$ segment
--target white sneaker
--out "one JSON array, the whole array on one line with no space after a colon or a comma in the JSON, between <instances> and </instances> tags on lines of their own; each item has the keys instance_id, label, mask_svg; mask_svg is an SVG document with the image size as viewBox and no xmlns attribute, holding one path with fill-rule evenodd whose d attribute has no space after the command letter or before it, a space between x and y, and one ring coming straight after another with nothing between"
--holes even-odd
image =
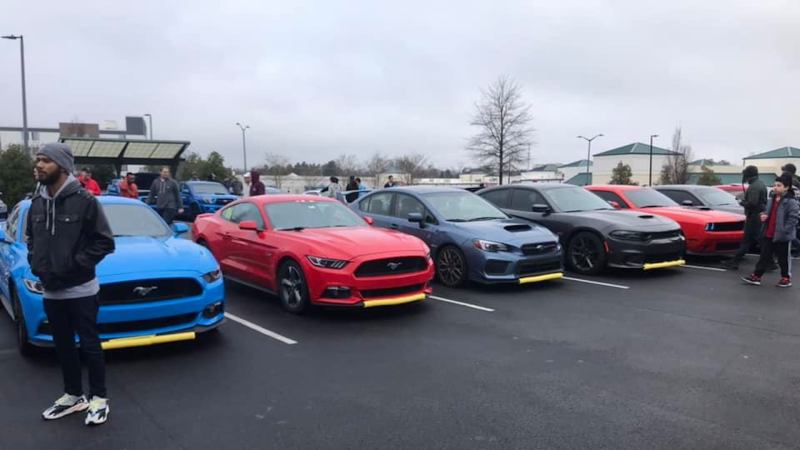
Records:
<instances>
[{"instance_id":1,"label":"white sneaker","mask_svg":"<svg viewBox=\"0 0 800 450\"><path fill-rule=\"evenodd\" d=\"M107 399L95 396L94 395L89 403L88 412L85 421L86 425L99 425L106 422L110 409Z\"/></svg>"},{"instance_id":2,"label":"white sneaker","mask_svg":"<svg viewBox=\"0 0 800 450\"><path fill-rule=\"evenodd\" d=\"M89 406L85 396L75 396L67 394L64 394L49 408L42 413L42 417L46 420L53 420L62 418L73 413L86 410Z\"/></svg>"}]
</instances>

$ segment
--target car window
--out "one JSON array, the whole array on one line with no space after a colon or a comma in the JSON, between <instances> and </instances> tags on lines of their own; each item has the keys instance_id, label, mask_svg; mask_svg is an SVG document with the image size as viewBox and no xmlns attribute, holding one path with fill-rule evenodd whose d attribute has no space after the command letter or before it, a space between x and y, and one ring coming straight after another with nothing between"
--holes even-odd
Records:
<instances>
[{"instance_id":1,"label":"car window","mask_svg":"<svg viewBox=\"0 0 800 450\"><path fill-rule=\"evenodd\" d=\"M402 194L398 194L396 197L395 217L407 219L409 214L414 213L419 213L424 217L426 213L424 205L418 200L410 195Z\"/></svg>"},{"instance_id":2,"label":"car window","mask_svg":"<svg viewBox=\"0 0 800 450\"><path fill-rule=\"evenodd\" d=\"M528 189L513 189L512 191L510 209L529 212L532 210L533 205L538 204L548 204L543 197L543 196L536 191Z\"/></svg>"},{"instance_id":3,"label":"car window","mask_svg":"<svg viewBox=\"0 0 800 450\"><path fill-rule=\"evenodd\" d=\"M485 199L496 206L500 208L507 208L508 206L509 189L497 189L479 194Z\"/></svg>"},{"instance_id":4,"label":"car window","mask_svg":"<svg viewBox=\"0 0 800 450\"><path fill-rule=\"evenodd\" d=\"M232 218L233 210L236 205L232 205L223 209L221 213L221 217L225 220L230 221L232 221Z\"/></svg>"},{"instance_id":5,"label":"car window","mask_svg":"<svg viewBox=\"0 0 800 450\"><path fill-rule=\"evenodd\" d=\"M388 216L391 215L391 206L393 195L393 193L384 192L382 193L378 193L370 196L370 200L367 206L366 212L372 214Z\"/></svg>"},{"instance_id":6,"label":"car window","mask_svg":"<svg viewBox=\"0 0 800 450\"><path fill-rule=\"evenodd\" d=\"M622 199L620 196L613 192L605 191L590 191L607 202L612 202L612 201L617 203L621 209L627 209L628 207L626 203Z\"/></svg>"},{"instance_id":7,"label":"car window","mask_svg":"<svg viewBox=\"0 0 800 450\"><path fill-rule=\"evenodd\" d=\"M700 191L699 195L707 205L718 206L726 206L739 204L736 197L730 193L721 190L716 188L708 188Z\"/></svg>"},{"instance_id":8,"label":"car window","mask_svg":"<svg viewBox=\"0 0 800 450\"><path fill-rule=\"evenodd\" d=\"M659 189L658 191L665 195L677 203L680 204L687 200L691 201L694 206L701 206L703 202L701 202L691 194L689 192L680 190L663 190Z\"/></svg>"},{"instance_id":9,"label":"car window","mask_svg":"<svg viewBox=\"0 0 800 450\"><path fill-rule=\"evenodd\" d=\"M6 225L6 234L10 239L15 240L17 239L16 233L19 228L20 224L18 224L19 214L21 208L18 206L13 208L10 214L7 218Z\"/></svg>"},{"instance_id":10,"label":"car window","mask_svg":"<svg viewBox=\"0 0 800 450\"><path fill-rule=\"evenodd\" d=\"M264 228L264 221L257 207L251 203L248 202L244 203L239 203L232 208L232 212L230 220L232 222L238 224L244 221L254 221L260 227Z\"/></svg>"},{"instance_id":11,"label":"car window","mask_svg":"<svg viewBox=\"0 0 800 450\"><path fill-rule=\"evenodd\" d=\"M265 205L265 211L275 231L311 228L363 227L367 226L363 219L341 203L309 200L291 202L271 203Z\"/></svg>"},{"instance_id":12,"label":"car window","mask_svg":"<svg viewBox=\"0 0 800 450\"><path fill-rule=\"evenodd\" d=\"M640 208L661 207L678 206L678 204L663 194L651 188L640 188L638 189L633 189L626 192L626 196L635 207Z\"/></svg>"},{"instance_id":13,"label":"car window","mask_svg":"<svg viewBox=\"0 0 800 450\"><path fill-rule=\"evenodd\" d=\"M140 203L141 204L109 204L101 205L108 221L109 227L115 237L138 236L159 237L172 236L172 229L166 225L152 208Z\"/></svg>"}]
</instances>

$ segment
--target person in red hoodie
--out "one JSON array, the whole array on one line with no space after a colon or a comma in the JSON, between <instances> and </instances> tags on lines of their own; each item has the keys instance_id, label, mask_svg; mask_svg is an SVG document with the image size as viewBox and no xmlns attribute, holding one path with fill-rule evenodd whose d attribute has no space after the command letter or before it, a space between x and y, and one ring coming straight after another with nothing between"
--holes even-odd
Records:
<instances>
[{"instance_id":1,"label":"person in red hoodie","mask_svg":"<svg viewBox=\"0 0 800 450\"><path fill-rule=\"evenodd\" d=\"M135 182L135 174L128 172L125 178L119 182L119 187L120 195L123 197L135 199L139 199L138 188L137 184Z\"/></svg>"},{"instance_id":2,"label":"person in red hoodie","mask_svg":"<svg viewBox=\"0 0 800 450\"><path fill-rule=\"evenodd\" d=\"M87 168L83 168L80 175L79 180L80 183L85 190L96 196L101 195L101 190L98 183L91 177L91 171Z\"/></svg>"}]
</instances>

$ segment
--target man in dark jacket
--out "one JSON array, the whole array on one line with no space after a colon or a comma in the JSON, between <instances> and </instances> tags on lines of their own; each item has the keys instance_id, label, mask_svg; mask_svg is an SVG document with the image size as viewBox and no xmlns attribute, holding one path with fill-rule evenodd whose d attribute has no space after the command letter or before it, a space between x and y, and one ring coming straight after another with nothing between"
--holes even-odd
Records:
<instances>
[{"instance_id":1,"label":"man in dark jacket","mask_svg":"<svg viewBox=\"0 0 800 450\"><path fill-rule=\"evenodd\" d=\"M350 176L348 183L345 188L345 191L349 192L345 197L347 203L351 203L358 199L359 193L358 194L359 186L356 181L355 176Z\"/></svg>"},{"instance_id":2,"label":"man in dark jacket","mask_svg":"<svg viewBox=\"0 0 800 450\"><path fill-rule=\"evenodd\" d=\"M44 420L54 420L79 411L89 410L85 422L88 426L105 423L109 411L105 381L105 366L97 325L99 283L95 274L95 267L107 255L114 251L114 239L102 208L92 194L86 191L72 175L74 163L71 150L66 144L47 144L37 152L35 170L37 180L41 186L32 199L26 222L26 234L30 267L42 284L44 308L51 327L54 344L62 369L65 394L43 413ZM83 394L80 357L75 340L76 333L80 340L80 350L86 361L89 371L90 401Z\"/></svg>"},{"instance_id":3,"label":"man in dark jacket","mask_svg":"<svg viewBox=\"0 0 800 450\"><path fill-rule=\"evenodd\" d=\"M738 251L725 266L730 269L737 270L740 263L746 254L759 240L762 226L760 216L767 202L767 189L764 183L759 179L759 175L757 167L751 165L746 167L743 171L743 183L748 183L748 187L743 198L740 203L744 208L746 218L744 232L744 238Z\"/></svg>"},{"instance_id":4,"label":"man in dark jacket","mask_svg":"<svg viewBox=\"0 0 800 450\"><path fill-rule=\"evenodd\" d=\"M761 278L769 265L773 263L773 258L777 257L781 275L778 287L791 287L791 276L789 260L789 245L796 236L800 210L792 185L792 177L790 173L786 172L776 179L773 188L773 197L769 199L764 212L760 214L760 220L764 223L761 244L761 254L754 271L750 276L741 278L748 284L761 285Z\"/></svg>"},{"instance_id":5,"label":"man in dark jacket","mask_svg":"<svg viewBox=\"0 0 800 450\"><path fill-rule=\"evenodd\" d=\"M264 183L260 181L260 174L256 170L252 170L250 174L251 182L249 192L249 196L265 195L265 187Z\"/></svg>"},{"instance_id":6,"label":"man in dark jacket","mask_svg":"<svg viewBox=\"0 0 800 450\"><path fill-rule=\"evenodd\" d=\"M161 176L153 181L151 185L147 201L148 205L156 205L156 210L167 223L171 225L176 214L183 213L182 203L177 182L171 178L171 173L168 167L161 168Z\"/></svg>"},{"instance_id":7,"label":"man in dark jacket","mask_svg":"<svg viewBox=\"0 0 800 450\"><path fill-rule=\"evenodd\" d=\"M792 177L793 187L795 198L800 198L800 177L797 176L797 169L795 165L790 162L782 167L782 171L790 173ZM793 257L800 257L800 224L798 230L798 235L792 243L791 248L792 253L791 253Z\"/></svg>"}]
</instances>

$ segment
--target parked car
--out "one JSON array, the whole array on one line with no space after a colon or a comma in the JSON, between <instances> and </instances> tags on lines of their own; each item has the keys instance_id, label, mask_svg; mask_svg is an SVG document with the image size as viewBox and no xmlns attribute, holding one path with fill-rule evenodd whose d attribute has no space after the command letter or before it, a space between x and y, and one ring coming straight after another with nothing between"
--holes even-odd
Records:
<instances>
[{"instance_id":1,"label":"parked car","mask_svg":"<svg viewBox=\"0 0 800 450\"><path fill-rule=\"evenodd\" d=\"M231 194L223 184L218 182L204 181L188 181L181 182L179 186L181 199L184 211L183 217L193 221L198 215L205 213L212 213L217 211L226 205L240 198L238 196Z\"/></svg>"},{"instance_id":2,"label":"parked car","mask_svg":"<svg viewBox=\"0 0 800 450\"><path fill-rule=\"evenodd\" d=\"M670 198L677 203L683 206L695 209L716 210L737 214L744 214L744 210L735 196L725 191L715 187L696 185L660 185L653 188Z\"/></svg>"},{"instance_id":3,"label":"parked car","mask_svg":"<svg viewBox=\"0 0 800 450\"><path fill-rule=\"evenodd\" d=\"M375 191L351 204L351 208L380 227L396 230L419 237L428 244L435 259L437 276L444 285L451 287L461 286L468 280L484 283L530 283L563 278L563 272L561 247L556 236L544 227L513 219L482 198L463 189L417 186L413 187L399 187Z\"/></svg>"},{"instance_id":4,"label":"parked car","mask_svg":"<svg viewBox=\"0 0 800 450\"><path fill-rule=\"evenodd\" d=\"M561 243L565 250L565 258L568 265L575 271L582 274L596 274L607 267L632 268L647 270L659 268L679 266L684 264L685 241L679 225L671 219L644 213L616 210L597 196L577 186L566 184L538 184L503 186L482 190L478 194L511 216L527 220L544 226L559 236Z\"/></svg>"},{"instance_id":5,"label":"parked car","mask_svg":"<svg viewBox=\"0 0 800 450\"><path fill-rule=\"evenodd\" d=\"M161 175L158 173L141 172L135 174L136 178L136 183L138 187L139 199L145 202L149 194L149 190L154 180ZM115 196L120 196L119 184L122 178L114 178L109 183L104 194L104 195Z\"/></svg>"},{"instance_id":6,"label":"parked car","mask_svg":"<svg viewBox=\"0 0 800 450\"><path fill-rule=\"evenodd\" d=\"M591 185L585 187L616 208L641 212L666 217L674 220L679 223L686 239L686 245L687 253L704 255L734 253L738 248L743 238L744 216L720 211L706 210L694 210L682 207L666 196L651 188L626 185Z\"/></svg>"},{"instance_id":7,"label":"parked car","mask_svg":"<svg viewBox=\"0 0 800 450\"><path fill-rule=\"evenodd\" d=\"M104 210L115 238L116 250L97 266L97 275L100 283L98 325L104 348L108 349L193 339L197 333L214 329L222 323L224 311L224 288L219 266L209 251L188 240L177 238L178 234L188 231L186 224L175 224L172 229L150 208L141 202L120 197L105 196L97 198ZM5 230L0 230L0 301L16 324L19 349L28 354L34 346L52 346L51 328L44 311L42 296L43 289L37 277L32 274L27 258L27 248L23 237L30 201L23 201L12 210Z\"/></svg>"},{"instance_id":8,"label":"parked car","mask_svg":"<svg viewBox=\"0 0 800 450\"><path fill-rule=\"evenodd\" d=\"M427 245L417 238L372 227L364 220L338 201L327 198L298 195L265 195L242 199L227 206L215 214L201 214L193 225L193 240L209 248L218 260L225 278L278 296L284 308L291 313L304 313L313 305L352 307L372 307L423 301L432 291L429 283L433 277L433 265Z\"/></svg>"}]
</instances>

